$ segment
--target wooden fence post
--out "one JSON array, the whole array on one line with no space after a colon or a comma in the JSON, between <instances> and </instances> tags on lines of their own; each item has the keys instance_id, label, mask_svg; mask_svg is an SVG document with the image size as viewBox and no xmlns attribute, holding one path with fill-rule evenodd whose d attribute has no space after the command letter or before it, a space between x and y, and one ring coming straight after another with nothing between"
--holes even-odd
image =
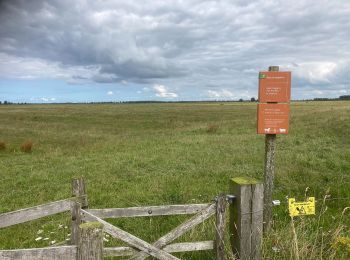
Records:
<instances>
[{"instance_id":1,"label":"wooden fence post","mask_svg":"<svg viewBox=\"0 0 350 260\"><path fill-rule=\"evenodd\" d=\"M88 207L88 200L86 192L85 183L84 179L85 178L81 177L80 178L72 180L72 196L77 197L82 197L80 201L81 205L81 209L82 207L84 209Z\"/></svg>"},{"instance_id":2,"label":"wooden fence post","mask_svg":"<svg viewBox=\"0 0 350 260\"><path fill-rule=\"evenodd\" d=\"M88 222L79 225L80 231L80 235L78 245L78 255L77 260L103 260L103 224L96 222Z\"/></svg>"},{"instance_id":3,"label":"wooden fence post","mask_svg":"<svg viewBox=\"0 0 350 260\"><path fill-rule=\"evenodd\" d=\"M226 258L224 239L225 239L225 230L227 201L226 200L226 195L221 194L217 199L216 204L216 219L215 232L216 230L215 248L216 260L225 260Z\"/></svg>"},{"instance_id":4,"label":"wooden fence post","mask_svg":"<svg viewBox=\"0 0 350 260\"><path fill-rule=\"evenodd\" d=\"M264 224L264 232L268 231L270 228L272 220L272 195L274 186L275 166L275 154L276 138L276 134L265 134L265 157L264 180L264 214L263 218ZM279 71L279 66L270 66L268 71Z\"/></svg>"},{"instance_id":5,"label":"wooden fence post","mask_svg":"<svg viewBox=\"0 0 350 260\"><path fill-rule=\"evenodd\" d=\"M80 232L79 225L82 223L81 218L81 204L78 202L74 202L72 203L71 216L72 216L71 221L71 236L70 241L72 245L77 245L79 240Z\"/></svg>"},{"instance_id":6,"label":"wooden fence post","mask_svg":"<svg viewBox=\"0 0 350 260\"><path fill-rule=\"evenodd\" d=\"M263 184L252 178L242 177L238 177L230 180L230 193L236 197L232 204L230 204L230 234L232 250L235 256L241 260L246 260L255 259L253 260L261 259L261 249L263 225Z\"/></svg>"},{"instance_id":7,"label":"wooden fence post","mask_svg":"<svg viewBox=\"0 0 350 260\"><path fill-rule=\"evenodd\" d=\"M81 177L81 178L72 180L72 196L76 197L80 197L82 198L78 201L74 201L72 204L71 211L71 238L70 243L73 244L77 245L78 241L79 241L80 231L79 226L81 223L81 214L80 212L81 208L86 208L88 207L88 203L85 186L85 182L83 178Z\"/></svg>"}]
</instances>

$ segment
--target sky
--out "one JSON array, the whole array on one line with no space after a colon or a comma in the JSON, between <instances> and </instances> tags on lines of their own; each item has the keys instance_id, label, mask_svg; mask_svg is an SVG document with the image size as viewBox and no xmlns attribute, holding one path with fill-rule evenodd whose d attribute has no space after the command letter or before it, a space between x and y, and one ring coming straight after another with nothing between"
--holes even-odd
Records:
<instances>
[{"instance_id":1,"label":"sky","mask_svg":"<svg viewBox=\"0 0 350 260\"><path fill-rule=\"evenodd\" d=\"M257 1L230 0L214 1L197 0L165 1L153 0L149 1L55 0L50 1L38 0L0 0L0 101L43 103L153 100L164 101L209 100L232 100L258 98L258 72L266 70L272 65L280 66L280 70L292 71L292 99L331 98L350 94L350 0L286 1L261 0Z\"/></svg>"}]
</instances>

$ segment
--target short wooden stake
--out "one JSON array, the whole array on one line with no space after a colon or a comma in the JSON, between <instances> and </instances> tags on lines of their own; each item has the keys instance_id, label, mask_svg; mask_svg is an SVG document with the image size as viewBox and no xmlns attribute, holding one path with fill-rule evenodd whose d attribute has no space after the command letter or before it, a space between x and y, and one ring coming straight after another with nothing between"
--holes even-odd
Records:
<instances>
[{"instance_id":1,"label":"short wooden stake","mask_svg":"<svg viewBox=\"0 0 350 260\"><path fill-rule=\"evenodd\" d=\"M216 222L215 229L216 233L215 246L216 260L226 260L225 245L224 241L225 237L225 233L226 213L227 203L226 199L226 195L221 195L217 198L216 205Z\"/></svg>"},{"instance_id":2,"label":"short wooden stake","mask_svg":"<svg viewBox=\"0 0 350 260\"><path fill-rule=\"evenodd\" d=\"M78 202L73 202L71 212L71 217L72 215L71 222L71 241L70 241L72 245L77 245L79 241L80 231L79 225L82 223L81 218L81 204Z\"/></svg>"},{"instance_id":3,"label":"short wooden stake","mask_svg":"<svg viewBox=\"0 0 350 260\"><path fill-rule=\"evenodd\" d=\"M81 203L81 208L85 209L86 208L88 207L88 200L86 192L85 182L83 177L80 177L80 178L72 180L72 196L78 197L82 197L80 201Z\"/></svg>"},{"instance_id":4,"label":"short wooden stake","mask_svg":"<svg viewBox=\"0 0 350 260\"><path fill-rule=\"evenodd\" d=\"M72 179L72 196L76 197L80 197L79 201L75 201L72 203L71 212L71 238L70 243L75 245L78 243L79 237L79 226L81 223L81 216L80 209L83 208L87 208L88 206L88 201L86 193L85 184L83 177L81 177L77 179Z\"/></svg>"},{"instance_id":5,"label":"short wooden stake","mask_svg":"<svg viewBox=\"0 0 350 260\"><path fill-rule=\"evenodd\" d=\"M77 260L103 260L103 225L98 222L89 222L85 223L79 225L80 231L80 235L78 245L78 255Z\"/></svg>"},{"instance_id":6,"label":"short wooden stake","mask_svg":"<svg viewBox=\"0 0 350 260\"><path fill-rule=\"evenodd\" d=\"M241 260L261 259L261 249L263 225L263 184L252 178L242 177L232 178L230 182L230 193L236 197L230 207L230 234L232 250L236 257Z\"/></svg>"},{"instance_id":7,"label":"short wooden stake","mask_svg":"<svg viewBox=\"0 0 350 260\"><path fill-rule=\"evenodd\" d=\"M270 228L272 221L272 196L274 187L275 165L275 154L276 138L276 134L265 134L265 157L264 180L264 217L263 215L264 223L264 232L267 232ZM268 71L279 71L279 66L270 66Z\"/></svg>"}]
</instances>

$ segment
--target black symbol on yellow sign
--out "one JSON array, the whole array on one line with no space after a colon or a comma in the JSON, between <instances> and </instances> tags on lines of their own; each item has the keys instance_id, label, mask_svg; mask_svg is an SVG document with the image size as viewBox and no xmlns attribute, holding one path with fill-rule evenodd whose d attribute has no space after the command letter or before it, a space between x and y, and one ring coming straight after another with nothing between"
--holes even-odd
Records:
<instances>
[{"instance_id":1,"label":"black symbol on yellow sign","mask_svg":"<svg viewBox=\"0 0 350 260\"><path fill-rule=\"evenodd\" d=\"M299 207L296 208L300 215L301 214L306 214L306 212L303 206Z\"/></svg>"}]
</instances>

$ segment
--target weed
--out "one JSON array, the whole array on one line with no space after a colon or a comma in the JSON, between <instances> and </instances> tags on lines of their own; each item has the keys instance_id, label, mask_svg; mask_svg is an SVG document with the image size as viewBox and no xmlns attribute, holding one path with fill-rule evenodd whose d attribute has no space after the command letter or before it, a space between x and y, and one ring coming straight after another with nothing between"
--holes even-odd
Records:
<instances>
[{"instance_id":1,"label":"weed","mask_svg":"<svg viewBox=\"0 0 350 260\"><path fill-rule=\"evenodd\" d=\"M29 140L24 142L23 142L20 147L21 151L24 152L28 153L32 152L33 142Z\"/></svg>"},{"instance_id":2,"label":"weed","mask_svg":"<svg viewBox=\"0 0 350 260\"><path fill-rule=\"evenodd\" d=\"M5 150L6 148L6 143L4 141L0 141L0 150Z\"/></svg>"},{"instance_id":3,"label":"weed","mask_svg":"<svg viewBox=\"0 0 350 260\"><path fill-rule=\"evenodd\" d=\"M219 127L218 125L214 124L209 124L207 127L206 132L209 133L216 133L218 131Z\"/></svg>"}]
</instances>

